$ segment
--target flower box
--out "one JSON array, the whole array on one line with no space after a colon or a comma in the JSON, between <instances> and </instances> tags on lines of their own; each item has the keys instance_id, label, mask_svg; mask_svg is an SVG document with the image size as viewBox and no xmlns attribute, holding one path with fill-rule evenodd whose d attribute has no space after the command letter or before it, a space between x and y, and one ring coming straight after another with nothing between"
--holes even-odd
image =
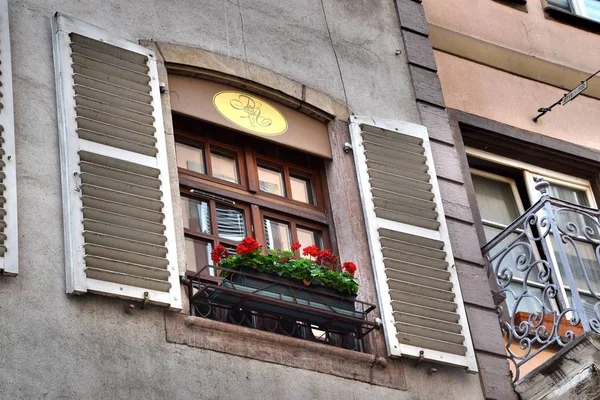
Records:
<instances>
[{"instance_id":1,"label":"flower box","mask_svg":"<svg viewBox=\"0 0 600 400\"><path fill-rule=\"evenodd\" d=\"M299 300L306 300L307 302L325 304L343 310L354 311L355 305L356 295L344 295L333 289L316 285L311 285L310 290L301 287L302 281L279 276L274 274L266 273L257 271L249 267L242 267L237 270L242 273L233 273L230 281L257 289L261 289L290 297Z\"/></svg>"},{"instance_id":2,"label":"flower box","mask_svg":"<svg viewBox=\"0 0 600 400\"><path fill-rule=\"evenodd\" d=\"M317 326L325 326L348 332L355 331L357 323L365 319L366 313L364 309L357 309L362 303L356 301L357 282L354 277L356 267L351 261L344 264L342 272L336 272L338 260L329 250L320 250L313 246L306 247L302 253L310 258L297 258L300 245L295 242L291 251L281 250L269 250L264 254L259 246L252 238L246 238L239 244L235 255L230 256L224 248L216 247L211 256L216 265L224 269L222 287L226 289L216 295L215 300L242 306L252 311L262 312L298 320Z\"/></svg>"}]
</instances>

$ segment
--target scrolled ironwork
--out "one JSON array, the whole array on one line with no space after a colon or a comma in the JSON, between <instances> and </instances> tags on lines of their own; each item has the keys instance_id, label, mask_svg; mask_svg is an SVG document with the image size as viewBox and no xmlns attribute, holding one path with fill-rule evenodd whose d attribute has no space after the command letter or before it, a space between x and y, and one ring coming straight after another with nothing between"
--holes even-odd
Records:
<instances>
[{"instance_id":1,"label":"scrolled ironwork","mask_svg":"<svg viewBox=\"0 0 600 400\"><path fill-rule=\"evenodd\" d=\"M515 380L520 379L522 366L546 350L558 350L589 330L600 334L600 281L595 280L593 271L600 278L600 211L556 199L542 192L542 198L521 216L484 246L482 250L489 263L496 290L493 292L500 326L504 335L507 357L513 367ZM594 256L584 257L583 246L593 247ZM590 301L596 304L589 308Z\"/></svg>"}]
</instances>

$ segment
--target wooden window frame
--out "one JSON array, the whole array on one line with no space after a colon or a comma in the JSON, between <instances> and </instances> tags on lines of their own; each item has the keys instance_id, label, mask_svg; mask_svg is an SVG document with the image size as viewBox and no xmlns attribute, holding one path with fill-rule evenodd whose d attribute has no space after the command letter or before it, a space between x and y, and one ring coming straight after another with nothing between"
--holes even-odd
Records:
<instances>
[{"instance_id":1,"label":"wooden window frame","mask_svg":"<svg viewBox=\"0 0 600 400\"><path fill-rule=\"evenodd\" d=\"M238 242L220 237L218 231L218 223L216 215L216 207L217 203L224 204L216 199L206 197L201 194L193 193L188 190L182 189L180 192L180 196L200 201L206 202L209 208L210 226L211 234L199 232L184 228L184 238L188 238L200 240L212 243L214 248L221 244L236 247ZM252 236L253 221L251 213L251 206L244 204L234 203L236 204L226 204L224 206L242 210L246 229L246 236ZM198 271L194 271L186 266L185 276L192 276L196 275ZM208 277L207 275L206 279L217 281L220 280L216 277Z\"/></svg>"},{"instance_id":2,"label":"wooden window frame","mask_svg":"<svg viewBox=\"0 0 600 400\"><path fill-rule=\"evenodd\" d=\"M297 228L299 227L320 232L323 245L323 248L330 249L331 244L328 229L324 229L326 226L283 214L262 209L260 211L260 218L261 228L263 224L264 217L289 224L292 237L292 243L298 242ZM296 250L296 256L299 257L301 256L300 250ZM262 242L266 244L266 239Z\"/></svg>"},{"instance_id":3,"label":"wooden window frame","mask_svg":"<svg viewBox=\"0 0 600 400\"><path fill-rule=\"evenodd\" d=\"M248 190L247 168L247 164L244 158L243 151L238 148L204 137L200 137L181 131L177 131L177 137L181 137L185 140L176 140L176 143L181 143L193 147L202 146L204 154L204 166L206 173L204 174L183 168L178 166L178 173L188 175L224 185ZM219 178L213 176L212 165L212 157L211 150L214 148L231 153L235 156L238 178L238 183Z\"/></svg>"},{"instance_id":4,"label":"wooden window frame","mask_svg":"<svg viewBox=\"0 0 600 400\"><path fill-rule=\"evenodd\" d=\"M175 142L203 148L206 175L177 166L180 186L180 194L185 197L208 202L211 221L211 234L199 233L184 228L184 237L213 243L213 248L220 244L238 245L232 241L220 238L218 234L215 205L220 201L214 197L222 197L235 203L230 207L243 209L246 226L246 235L255 238L266 250L266 240L264 230L264 216L290 224L293 243L298 241L297 227L318 231L321 235L324 248L332 248L330 218L326 210L330 209L326 203L325 168L311 168L260 154L251 144L248 138L240 136L240 145L236 147L216 140L201 132L193 133L194 129L181 129L175 128ZM212 176L211 153L212 148L222 149L235 154L239 177L238 184ZM283 176L285 196L264 192L259 189L258 168L259 164L280 169ZM291 198L290 172L309 178L312 184L311 188L316 204L305 203ZM186 267L186 275L195 275L197 272ZM218 281L219 277L207 278ZM296 251L297 256L301 256L300 251Z\"/></svg>"},{"instance_id":5,"label":"wooden window frame","mask_svg":"<svg viewBox=\"0 0 600 400\"><path fill-rule=\"evenodd\" d=\"M285 195L283 196L262 191L258 187L257 192L265 196L283 199L290 203L319 210L324 210L323 181L322 177L317 171L290 163L254 153L251 156L254 161L254 166L261 164L267 168L271 167L280 168L283 175L284 187ZM316 204L307 203L292 199L292 193L290 175L291 171L307 176L311 181L312 185L313 195L316 201ZM257 188L258 186L258 169L255 167L257 178Z\"/></svg>"}]
</instances>

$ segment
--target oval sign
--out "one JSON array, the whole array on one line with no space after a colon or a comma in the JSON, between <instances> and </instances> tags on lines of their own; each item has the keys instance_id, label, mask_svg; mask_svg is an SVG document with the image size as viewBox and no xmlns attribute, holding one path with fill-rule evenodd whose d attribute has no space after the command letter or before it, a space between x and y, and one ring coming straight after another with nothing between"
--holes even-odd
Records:
<instances>
[{"instance_id":1,"label":"oval sign","mask_svg":"<svg viewBox=\"0 0 600 400\"><path fill-rule=\"evenodd\" d=\"M283 114L270 104L264 100L246 93L235 91L222 91L215 94L213 98L213 103L217 111L225 118L232 123L250 132L262 135L271 136L275 136L283 134L288 128L287 121Z\"/></svg>"}]
</instances>

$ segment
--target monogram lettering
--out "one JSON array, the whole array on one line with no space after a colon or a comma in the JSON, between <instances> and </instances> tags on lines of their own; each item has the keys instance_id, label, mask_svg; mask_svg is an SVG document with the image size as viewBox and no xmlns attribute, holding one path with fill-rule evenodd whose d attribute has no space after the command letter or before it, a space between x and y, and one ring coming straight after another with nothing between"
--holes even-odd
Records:
<instances>
[{"instance_id":1,"label":"monogram lettering","mask_svg":"<svg viewBox=\"0 0 600 400\"><path fill-rule=\"evenodd\" d=\"M242 118L247 118L253 128L257 125L261 127L269 127L272 123L272 119L261 116L261 110L262 104L256 101L248 96L240 94L237 99L233 99L229 102L231 107L237 110L243 111L246 115L239 116Z\"/></svg>"}]
</instances>

